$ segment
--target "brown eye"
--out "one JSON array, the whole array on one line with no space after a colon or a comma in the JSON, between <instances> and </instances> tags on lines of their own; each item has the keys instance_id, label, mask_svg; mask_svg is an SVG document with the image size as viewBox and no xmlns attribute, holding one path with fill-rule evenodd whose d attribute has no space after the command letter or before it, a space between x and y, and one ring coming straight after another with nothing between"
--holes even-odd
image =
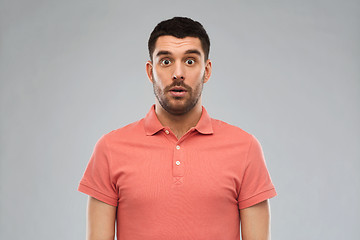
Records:
<instances>
[{"instance_id":1,"label":"brown eye","mask_svg":"<svg viewBox=\"0 0 360 240\"><path fill-rule=\"evenodd\" d=\"M164 65L168 65L172 62L168 59L165 59L160 62Z\"/></svg>"},{"instance_id":2,"label":"brown eye","mask_svg":"<svg viewBox=\"0 0 360 240\"><path fill-rule=\"evenodd\" d=\"M187 61L186 59L186 64L191 65L192 65L196 62L192 59L188 59Z\"/></svg>"}]
</instances>

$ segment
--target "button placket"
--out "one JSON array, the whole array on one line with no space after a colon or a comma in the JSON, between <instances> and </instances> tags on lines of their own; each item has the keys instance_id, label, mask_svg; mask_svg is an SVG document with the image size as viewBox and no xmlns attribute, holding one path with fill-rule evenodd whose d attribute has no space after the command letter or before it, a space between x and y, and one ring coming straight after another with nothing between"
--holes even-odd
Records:
<instances>
[{"instance_id":1,"label":"button placket","mask_svg":"<svg viewBox=\"0 0 360 240\"><path fill-rule=\"evenodd\" d=\"M184 164L183 160L184 152L184 148L180 146L179 142L174 148L173 161L173 176L176 177L182 177L184 174Z\"/></svg>"}]
</instances>

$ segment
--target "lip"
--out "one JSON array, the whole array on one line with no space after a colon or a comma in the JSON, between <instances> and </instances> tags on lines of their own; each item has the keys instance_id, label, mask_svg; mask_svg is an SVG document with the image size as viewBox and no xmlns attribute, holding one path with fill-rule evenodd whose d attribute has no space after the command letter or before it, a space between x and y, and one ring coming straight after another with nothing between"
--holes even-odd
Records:
<instances>
[{"instance_id":1,"label":"lip","mask_svg":"<svg viewBox=\"0 0 360 240\"><path fill-rule=\"evenodd\" d=\"M169 91L185 91L186 92L187 91L186 88L185 88L181 86L175 86L171 88L170 87Z\"/></svg>"},{"instance_id":2,"label":"lip","mask_svg":"<svg viewBox=\"0 0 360 240\"><path fill-rule=\"evenodd\" d=\"M186 88L180 86L176 86L169 89L170 94L174 97L183 97L185 96L187 92Z\"/></svg>"}]
</instances>

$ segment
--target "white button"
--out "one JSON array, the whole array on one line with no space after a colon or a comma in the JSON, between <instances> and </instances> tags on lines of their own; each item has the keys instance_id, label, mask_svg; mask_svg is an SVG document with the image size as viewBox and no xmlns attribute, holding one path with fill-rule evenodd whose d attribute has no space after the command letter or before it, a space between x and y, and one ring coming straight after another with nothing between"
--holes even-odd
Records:
<instances>
[{"instance_id":1,"label":"white button","mask_svg":"<svg viewBox=\"0 0 360 240\"><path fill-rule=\"evenodd\" d=\"M164 133L169 134L169 131L167 130L164 131L166 132Z\"/></svg>"},{"instance_id":2,"label":"white button","mask_svg":"<svg viewBox=\"0 0 360 240\"><path fill-rule=\"evenodd\" d=\"M178 146L177 144L176 149L179 150L180 148L179 144Z\"/></svg>"},{"instance_id":3,"label":"white button","mask_svg":"<svg viewBox=\"0 0 360 240\"><path fill-rule=\"evenodd\" d=\"M176 165L180 165L180 161L176 161Z\"/></svg>"}]
</instances>

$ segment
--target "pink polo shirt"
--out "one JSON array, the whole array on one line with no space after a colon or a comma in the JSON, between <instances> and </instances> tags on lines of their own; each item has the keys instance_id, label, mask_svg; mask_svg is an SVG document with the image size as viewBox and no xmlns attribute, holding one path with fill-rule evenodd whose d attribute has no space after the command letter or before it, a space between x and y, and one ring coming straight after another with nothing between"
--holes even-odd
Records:
<instances>
[{"instance_id":1,"label":"pink polo shirt","mask_svg":"<svg viewBox=\"0 0 360 240\"><path fill-rule=\"evenodd\" d=\"M163 127L156 117L154 104L145 118L104 135L99 139L79 185L78 190L106 203L117 207L117 240L240 240L240 223L239 210L250 206L275 196L276 192L269 176L260 144L254 136L239 128L218 120L210 118L203 106L201 118L196 126L190 129L181 139L177 139L168 127Z\"/></svg>"}]
</instances>

